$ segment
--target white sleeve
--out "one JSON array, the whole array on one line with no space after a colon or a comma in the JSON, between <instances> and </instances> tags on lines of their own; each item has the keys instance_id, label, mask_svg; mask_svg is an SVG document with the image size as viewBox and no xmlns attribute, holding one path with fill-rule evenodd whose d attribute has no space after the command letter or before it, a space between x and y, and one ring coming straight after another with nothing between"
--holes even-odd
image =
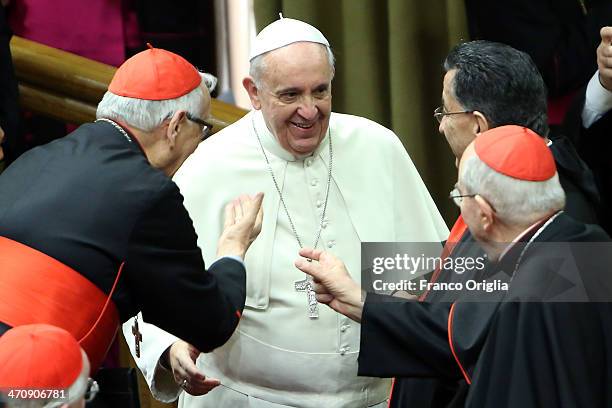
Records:
<instances>
[{"instance_id":1,"label":"white sleeve","mask_svg":"<svg viewBox=\"0 0 612 408\"><path fill-rule=\"evenodd\" d=\"M597 70L587 85L584 105L582 113L582 123L584 128L588 128L610 110L612 109L612 92L609 91L602 86L599 80L599 73Z\"/></svg>"},{"instance_id":2,"label":"white sleeve","mask_svg":"<svg viewBox=\"0 0 612 408\"><path fill-rule=\"evenodd\" d=\"M161 329L154 325L146 323L142 320L142 316L139 312L138 317L138 325L142 338L140 345L140 358L135 355L135 341L132 332L132 328L134 324L134 318L130 319L123 324L123 333L132 355L138 367L141 371L148 385L153 396L158 400L164 402L171 402L177 399L182 390L174 380L172 372L162 367L159 362L162 355L166 349L179 339L175 336Z\"/></svg>"}]
</instances>

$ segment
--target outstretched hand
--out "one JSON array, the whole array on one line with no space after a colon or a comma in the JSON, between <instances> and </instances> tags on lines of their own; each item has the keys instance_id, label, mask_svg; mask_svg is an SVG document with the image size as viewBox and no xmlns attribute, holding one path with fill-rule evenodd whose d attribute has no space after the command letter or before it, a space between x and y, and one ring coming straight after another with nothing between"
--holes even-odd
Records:
<instances>
[{"instance_id":1,"label":"outstretched hand","mask_svg":"<svg viewBox=\"0 0 612 408\"><path fill-rule=\"evenodd\" d=\"M362 298L362 292L359 286L350 276L343 262L331 254L323 251L309 248L304 248L299 251L299 255L303 257L295 260L295 266L307 274L312 276L317 299L321 303L326 304L334 310L358 322L361 322L361 317L363 305Z\"/></svg>"},{"instance_id":2,"label":"outstretched hand","mask_svg":"<svg viewBox=\"0 0 612 408\"><path fill-rule=\"evenodd\" d=\"M263 193L258 193L253 197L246 195L241 195L225 206L225 214L224 229L219 240L217 254L218 257L233 255L244 258L246 251L259 234L261 230L263 218L263 210L262 205Z\"/></svg>"}]
</instances>

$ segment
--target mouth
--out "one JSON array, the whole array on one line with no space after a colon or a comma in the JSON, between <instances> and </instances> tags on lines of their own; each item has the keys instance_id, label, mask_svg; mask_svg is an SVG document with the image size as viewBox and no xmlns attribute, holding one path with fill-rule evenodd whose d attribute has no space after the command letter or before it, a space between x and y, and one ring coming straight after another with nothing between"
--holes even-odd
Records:
<instances>
[{"instance_id":1,"label":"mouth","mask_svg":"<svg viewBox=\"0 0 612 408\"><path fill-rule=\"evenodd\" d=\"M310 123L304 123L290 122L292 125L300 129L307 130L312 129L316 122Z\"/></svg>"}]
</instances>

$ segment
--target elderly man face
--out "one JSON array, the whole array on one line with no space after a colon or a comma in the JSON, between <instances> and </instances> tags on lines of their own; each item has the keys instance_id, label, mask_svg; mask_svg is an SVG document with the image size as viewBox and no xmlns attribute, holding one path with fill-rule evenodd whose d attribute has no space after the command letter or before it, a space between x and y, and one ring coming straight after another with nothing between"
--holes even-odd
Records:
<instances>
[{"instance_id":1,"label":"elderly man face","mask_svg":"<svg viewBox=\"0 0 612 408\"><path fill-rule=\"evenodd\" d=\"M474 140L477 132L487 130L479 128L479 123L475 113L465 112L465 108L461 105L455 96L454 89L454 79L457 69L449 70L445 75L443 81L442 104L443 112L451 114L442 115L440 121L439 132L444 135L452 151L456 158L456 165L461 157L467 146Z\"/></svg>"},{"instance_id":2,"label":"elderly man face","mask_svg":"<svg viewBox=\"0 0 612 408\"><path fill-rule=\"evenodd\" d=\"M324 137L328 127L331 110L331 83L333 76L333 69L330 65L326 49L324 45L308 42L297 42L270 52L264 56L263 67L258 88L250 78L245 79L244 83L255 109L261 109L267 126L284 149L297 156L309 155L315 150Z\"/></svg>"}]
</instances>

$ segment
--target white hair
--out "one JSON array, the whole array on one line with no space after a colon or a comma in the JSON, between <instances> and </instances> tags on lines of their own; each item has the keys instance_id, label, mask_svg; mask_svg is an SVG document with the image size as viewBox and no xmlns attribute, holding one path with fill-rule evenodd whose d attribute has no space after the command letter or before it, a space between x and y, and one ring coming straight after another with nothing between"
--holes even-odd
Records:
<instances>
[{"instance_id":1,"label":"white hair","mask_svg":"<svg viewBox=\"0 0 612 408\"><path fill-rule=\"evenodd\" d=\"M120 121L128 125L144 131L149 132L156 128L165 120L169 118L178 110L185 110L194 117L199 117L203 109L203 105L204 92L200 84L193 90L187 94L174 99L162 100L146 100L128 97L120 96L108 91L105 94L102 100L98 105L96 115L97 118L106 118L117 121Z\"/></svg>"},{"instance_id":2,"label":"white hair","mask_svg":"<svg viewBox=\"0 0 612 408\"><path fill-rule=\"evenodd\" d=\"M563 209L565 205L565 193L560 184L557 172L550 180L538 182L516 179L496 172L474 154L463 163L462 172L459 176L460 183L465 190L464 194L477 194L483 197L494 207L497 217L511 225L529 226L547 214Z\"/></svg>"},{"instance_id":3,"label":"white hair","mask_svg":"<svg viewBox=\"0 0 612 408\"><path fill-rule=\"evenodd\" d=\"M67 403L69 407L81 400L87 390L89 376L90 366L88 358L85 352L81 349L83 365L81 372L73 384L65 390L65 394L66 398L27 399L6 399L6 408L58 408Z\"/></svg>"},{"instance_id":4,"label":"white hair","mask_svg":"<svg viewBox=\"0 0 612 408\"><path fill-rule=\"evenodd\" d=\"M259 89L261 86L261 82L262 76L266 69L266 65L264 57L274 50L255 56L250 62L249 74L253 79L256 85ZM323 44L319 44L326 49L328 61L330 67L332 72L332 79L335 71L335 58L333 53L330 47Z\"/></svg>"}]
</instances>

